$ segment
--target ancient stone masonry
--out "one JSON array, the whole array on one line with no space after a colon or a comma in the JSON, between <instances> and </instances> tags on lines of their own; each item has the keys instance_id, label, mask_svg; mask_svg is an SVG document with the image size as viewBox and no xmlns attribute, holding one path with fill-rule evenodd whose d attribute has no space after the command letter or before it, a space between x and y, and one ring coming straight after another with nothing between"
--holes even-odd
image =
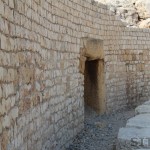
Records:
<instances>
[{"instance_id":1,"label":"ancient stone masonry","mask_svg":"<svg viewBox=\"0 0 150 150\"><path fill-rule=\"evenodd\" d=\"M4 0L0 0L0 150L62 150L69 144L74 136L83 128L84 116L84 71L82 74L79 68L81 61L80 61L82 46L82 39L87 37L94 40L102 41L104 54L103 62L104 70L104 87L103 91L105 96L105 111L110 112L124 107L129 104L136 105L146 100L150 97L150 29L136 29L126 28L124 24L111 13L106 5L98 4L91 0Z\"/></svg>"},{"instance_id":2,"label":"ancient stone masonry","mask_svg":"<svg viewBox=\"0 0 150 150\"><path fill-rule=\"evenodd\" d=\"M116 146L116 150L145 150L150 148L149 138L150 140L150 110L150 101L148 101L139 106L135 109L135 117L132 118L127 121L126 126L127 127L121 128L120 129L118 134L118 138Z\"/></svg>"}]
</instances>

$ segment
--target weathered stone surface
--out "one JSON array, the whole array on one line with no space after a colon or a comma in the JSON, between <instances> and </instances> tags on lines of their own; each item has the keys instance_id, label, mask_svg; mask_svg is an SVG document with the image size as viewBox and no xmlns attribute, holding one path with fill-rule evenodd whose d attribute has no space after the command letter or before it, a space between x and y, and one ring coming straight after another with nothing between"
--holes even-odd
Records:
<instances>
[{"instance_id":1,"label":"weathered stone surface","mask_svg":"<svg viewBox=\"0 0 150 150\"><path fill-rule=\"evenodd\" d=\"M126 128L122 128L119 130L118 139L121 140L126 140L130 142L131 142L131 139L134 138L150 138L150 129L148 128L140 128L142 129L132 127L130 128L124 127Z\"/></svg>"},{"instance_id":2,"label":"weathered stone surface","mask_svg":"<svg viewBox=\"0 0 150 150\"><path fill-rule=\"evenodd\" d=\"M3 128L9 128L10 126L10 118L7 114L3 119L2 122Z\"/></svg>"},{"instance_id":3,"label":"weathered stone surface","mask_svg":"<svg viewBox=\"0 0 150 150\"><path fill-rule=\"evenodd\" d=\"M150 28L150 18L149 18L145 20L144 20L139 23L139 27L142 28Z\"/></svg>"},{"instance_id":4,"label":"weathered stone surface","mask_svg":"<svg viewBox=\"0 0 150 150\"><path fill-rule=\"evenodd\" d=\"M85 70L85 65L87 58L86 57L81 55L80 58L80 64L79 69L82 74L84 74Z\"/></svg>"},{"instance_id":5,"label":"weathered stone surface","mask_svg":"<svg viewBox=\"0 0 150 150\"><path fill-rule=\"evenodd\" d=\"M121 128L119 131L118 135L117 150L127 150L132 149L134 150L138 148L139 149L144 149L142 150L150 149L149 141L150 137L150 112L149 114L150 105L148 105L150 101L148 101L143 104L143 105L138 106L135 110L136 113L142 113L128 120L125 128Z\"/></svg>"},{"instance_id":6,"label":"weathered stone surface","mask_svg":"<svg viewBox=\"0 0 150 150\"><path fill-rule=\"evenodd\" d=\"M135 8L136 8L138 13L140 17L141 18L145 18L143 19L148 18L150 18L150 1L148 0L138 0L136 1L135 2Z\"/></svg>"},{"instance_id":7,"label":"weathered stone surface","mask_svg":"<svg viewBox=\"0 0 150 150\"><path fill-rule=\"evenodd\" d=\"M91 84L94 87L99 83L96 90L103 102L98 104L104 109L101 110L114 111L125 107L128 105L136 105L149 98L150 92L149 80L150 74L150 55L149 51L150 47L150 30L126 28L126 24L122 22L113 14L119 10L112 6L113 12L110 12L107 6L97 3L92 0L73 0L69 1L65 0L11 0L0 0L0 146L2 150L13 150L11 149L21 150L29 148L32 150L47 150L52 149L56 150L65 149L65 145L69 143L72 139L83 128L84 120L84 63L79 71L81 51L83 47L82 39L86 38L92 40L83 48L87 48L87 56L90 61L96 59L100 62L98 66L99 70L97 74L98 80L95 85ZM134 9L130 9L130 6L126 5L125 7L121 6L119 15L135 22L137 17ZM83 58L81 62L85 62L87 58ZM119 5L116 0L116 6L120 7ZM94 92L95 88L91 88ZM123 3L128 3L124 0Z\"/></svg>"},{"instance_id":8,"label":"weathered stone surface","mask_svg":"<svg viewBox=\"0 0 150 150\"><path fill-rule=\"evenodd\" d=\"M104 41L95 39L89 38L84 38L82 39L83 43L83 50L81 54L82 55L84 56L89 60L104 59L104 53L103 46L103 42Z\"/></svg>"},{"instance_id":9,"label":"weathered stone surface","mask_svg":"<svg viewBox=\"0 0 150 150\"><path fill-rule=\"evenodd\" d=\"M150 105L142 105L138 106L135 110L135 113L138 114L143 114L150 113Z\"/></svg>"},{"instance_id":10,"label":"weathered stone surface","mask_svg":"<svg viewBox=\"0 0 150 150\"><path fill-rule=\"evenodd\" d=\"M140 114L128 120L127 124L126 125L127 127L131 127L144 128L150 128L150 114Z\"/></svg>"},{"instance_id":11,"label":"weathered stone surface","mask_svg":"<svg viewBox=\"0 0 150 150\"><path fill-rule=\"evenodd\" d=\"M150 100L145 102L144 101L143 105L150 105Z\"/></svg>"},{"instance_id":12,"label":"weathered stone surface","mask_svg":"<svg viewBox=\"0 0 150 150\"><path fill-rule=\"evenodd\" d=\"M8 131L4 131L1 135L0 139L1 147L0 145L1 150L4 150L8 148L8 142L9 140Z\"/></svg>"},{"instance_id":13,"label":"weathered stone surface","mask_svg":"<svg viewBox=\"0 0 150 150\"><path fill-rule=\"evenodd\" d=\"M1 134L3 130L2 119L0 119L0 134Z\"/></svg>"},{"instance_id":14,"label":"weathered stone surface","mask_svg":"<svg viewBox=\"0 0 150 150\"><path fill-rule=\"evenodd\" d=\"M140 150L142 148L145 150L149 148L148 143L149 141L148 140L150 137L150 128L144 128L140 129L132 127L130 128L122 128L119 130L118 139L117 150L132 150L130 149L136 150ZM145 140L142 146L141 139L145 139Z\"/></svg>"},{"instance_id":15,"label":"weathered stone surface","mask_svg":"<svg viewBox=\"0 0 150 150\"><path fill-rule=\"evenodd\" d=\"M19 115L18 112L18 107L14 107L10 112L10 117L12 121L16 121L15 120L18 116Z\"/></svg>"}]
</instances>

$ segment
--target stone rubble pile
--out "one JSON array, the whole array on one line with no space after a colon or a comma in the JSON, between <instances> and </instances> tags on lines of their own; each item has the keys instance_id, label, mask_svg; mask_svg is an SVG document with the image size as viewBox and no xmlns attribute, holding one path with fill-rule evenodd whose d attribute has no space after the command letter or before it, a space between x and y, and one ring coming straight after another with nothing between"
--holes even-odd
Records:
<instances>
[{"instance_id":1,"label":"stone rubble pile","mask_svg":"<svg viewBox=\"0 0 150 150\"><path fill-rule=\"evenodd\" d=\"M150 150L150 101L149 101L147 102L146 102L142 105L137 107L135 110L135 112L136 116L132 118L127 121L126 127L122 128L121 127L118 134L117 145L117 150Z\"/></svg>"},{"instance_id":2,"label":"stone rubble pile","mask_svg":"<svg viewBox=\"0 0 150 150\"><path fill-rule=\"evenodd\" d=\"M127 26L137 27L144 28L150 28L150 0L95 0L99 2L100 2L109 6L110 10L124 22L127 23Z\"/></svg>"}]
</instances>

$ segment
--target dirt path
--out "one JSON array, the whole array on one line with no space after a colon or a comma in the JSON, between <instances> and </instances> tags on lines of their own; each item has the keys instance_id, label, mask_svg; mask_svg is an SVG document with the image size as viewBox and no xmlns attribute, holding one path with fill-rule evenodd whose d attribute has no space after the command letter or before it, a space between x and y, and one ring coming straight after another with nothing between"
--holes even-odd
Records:
<instances>
[{"instance_id":1,"label":"dirt path","mask_svg":"<svg viewBox=\"0 0 150 150\"><path fill-rule=\"evenodd\" d=\"M86 108L85 113L85 127L83 131L75 138L73 144L71 145L70 146L68 150L114 150L114 147L116 140L119 128L125 126L127 120L133 116L134 116L134 109L132 110L124 110L118 111L114 113L107 115L102 115L100 116L98 115L93 111L89 108Z\"/></svg>"}]
</instances>

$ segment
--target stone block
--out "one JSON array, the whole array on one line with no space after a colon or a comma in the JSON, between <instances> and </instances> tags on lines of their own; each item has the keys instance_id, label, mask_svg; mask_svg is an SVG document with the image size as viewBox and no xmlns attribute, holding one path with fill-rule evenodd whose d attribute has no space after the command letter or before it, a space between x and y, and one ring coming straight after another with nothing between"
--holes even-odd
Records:
<instances>
[{"instance_id":1,"label":"stone block","mask_svg":"<svg viewBox=\"0 0 150 150\"><path fill-rule=\"evenodd\" d=\"M27 83L25 84L33 83L34 79L34 68L32 68L28 66L23 66L25 67L21 67L19 71L20 75L20 79L22 80L22 83Z\"/></svg>"},{"instance_id":2,"label":"stone block","mask_svg":"<svg viewBox=\"0 0 150 150\"><path fill-rule=\"evenodd\" d=\"M4 4L1 0L0 2L0 14L3 15L4 15Z\"/></svg>"},{"instance_id":3,"label":"stone block","mask_svg":"<svg viewBox=\"0 0 150 150\"><path fill-rule=\"evenodd\" d=\"M2 122L3 128L9 128L10 126L10 116L6 115L3 119Z\"/></svg>"},{"instance_id":4,"label":"stone block","mask_svg":"<svg viewBox=\"0 0 150 150\"><path fill-rule=\"evenodd\" d=\"M150 105L150 100L148 101L147 101L142 105Z\"/></svg>"},{"instance_id":5,"label":"stone block","mask_svg":"<svg viewBox=\"0 0 150 150\"><path fill-rule=\"evenodd\" d=\"M14 8L14 0L9 0L9 6L12 8Z\"/></svg>"},{"instance_id":6,"label":"stone block","mask_svg":"<svg viewBox=\"0 0 150 150\"><path fill-rule=\"evenodd\" d=\"M128 120L126 126L129 127L145 128L150 128L150 114L140 114Z\"/></svg>"},{"instance_id":7,"label":"stone block","mask_svg":"<svg viewBox=\"0 0 150 150\"><path fill-rule=\"evenodd\" d=\"M18 107L16 107L12 108L12 110L10 112L10 118L14 121L18 116Z\"/></svg>"},{"instance_id":8,"label":"stone block","mask_svg":"<svg viewBox=\"0 0 150 150\"><path fill-rule=\"evenodd\" d=\"M9 138L8 133L8 131L4 131L1 136L0 139L1 150L6 150L8 145Z\"/></svg>"},{"instance_id":9,"label":"stone block","mask_svg":"<svg viewBox=\"0 0 150 150\"><path fill-rule=\"evenodd\" d=\"M135 150L142 149L147 150L147 148L150 148L148 145L148 140L150 137L150 128L143 128L141 129L132 127L130 128L122 128L119 130L118 137L117 150ZM143 145L142 146L141 140L144 139L145 139L145 141Z\"/></svg>"},{"instance_id":10,"label":"stone block","mask_svg":"<svg viewBox=\"0 0 150 150\"><path fill-rule=\"evenodd\" d=\"M3 81L7 81L7 69L2 67L0 67L0 80Z\"/></svg>"},{"instance_id":11,"label":"stone block","mask_svg":"<svg viewBox=\"0 0 150 150\"><path fill-rule=\"evenodd\" d=\"M19 114L23 114L25 112L30 108L31 108L31 100L28 98L26 98L22 100L19 102Z\"/></svg>"},{"instance_id":12,"label":"stone block","mask_svg":"<svg viewBox=\"0 0 150 150\"><path fill-rule=\"evenodd\" d=\"M102 40L101 40L86 38L81 39L83 40L83 48L84 48L82 53L83 53L84 56L87 57L88 60L103 59L104 57L103 42Z\"/></svg>"},{"instance_id":13,"label":"stone block","mask_svg":"<svg viewBox=\"0 0 150 150\"><path fill-rule=\"evenodd\" d=\"M135 113L138 114L143 114L150 113L150 105L142 105L138 106L135 110Z\"/></svg>"},{"instance_id":14,"label":"stone block","mask_svg":"<svg viewBox=\"0 0 150 150\"><path fill-rule=\"evenodd\" d=\"M80 58L80 63L79 67L80 73L84 74L85 68L86 57L82 56Z\"/></svg>"},{"instance_id":15,"label":"stone block","mask_svg":"<svg viewBox=\"0 0 150 150\"><path fill-rule=\"evenodd\" d=\"M0 134L1 134L3 130L2 119L1 117L0 119Z\"/></svg>"}]
</instances>

